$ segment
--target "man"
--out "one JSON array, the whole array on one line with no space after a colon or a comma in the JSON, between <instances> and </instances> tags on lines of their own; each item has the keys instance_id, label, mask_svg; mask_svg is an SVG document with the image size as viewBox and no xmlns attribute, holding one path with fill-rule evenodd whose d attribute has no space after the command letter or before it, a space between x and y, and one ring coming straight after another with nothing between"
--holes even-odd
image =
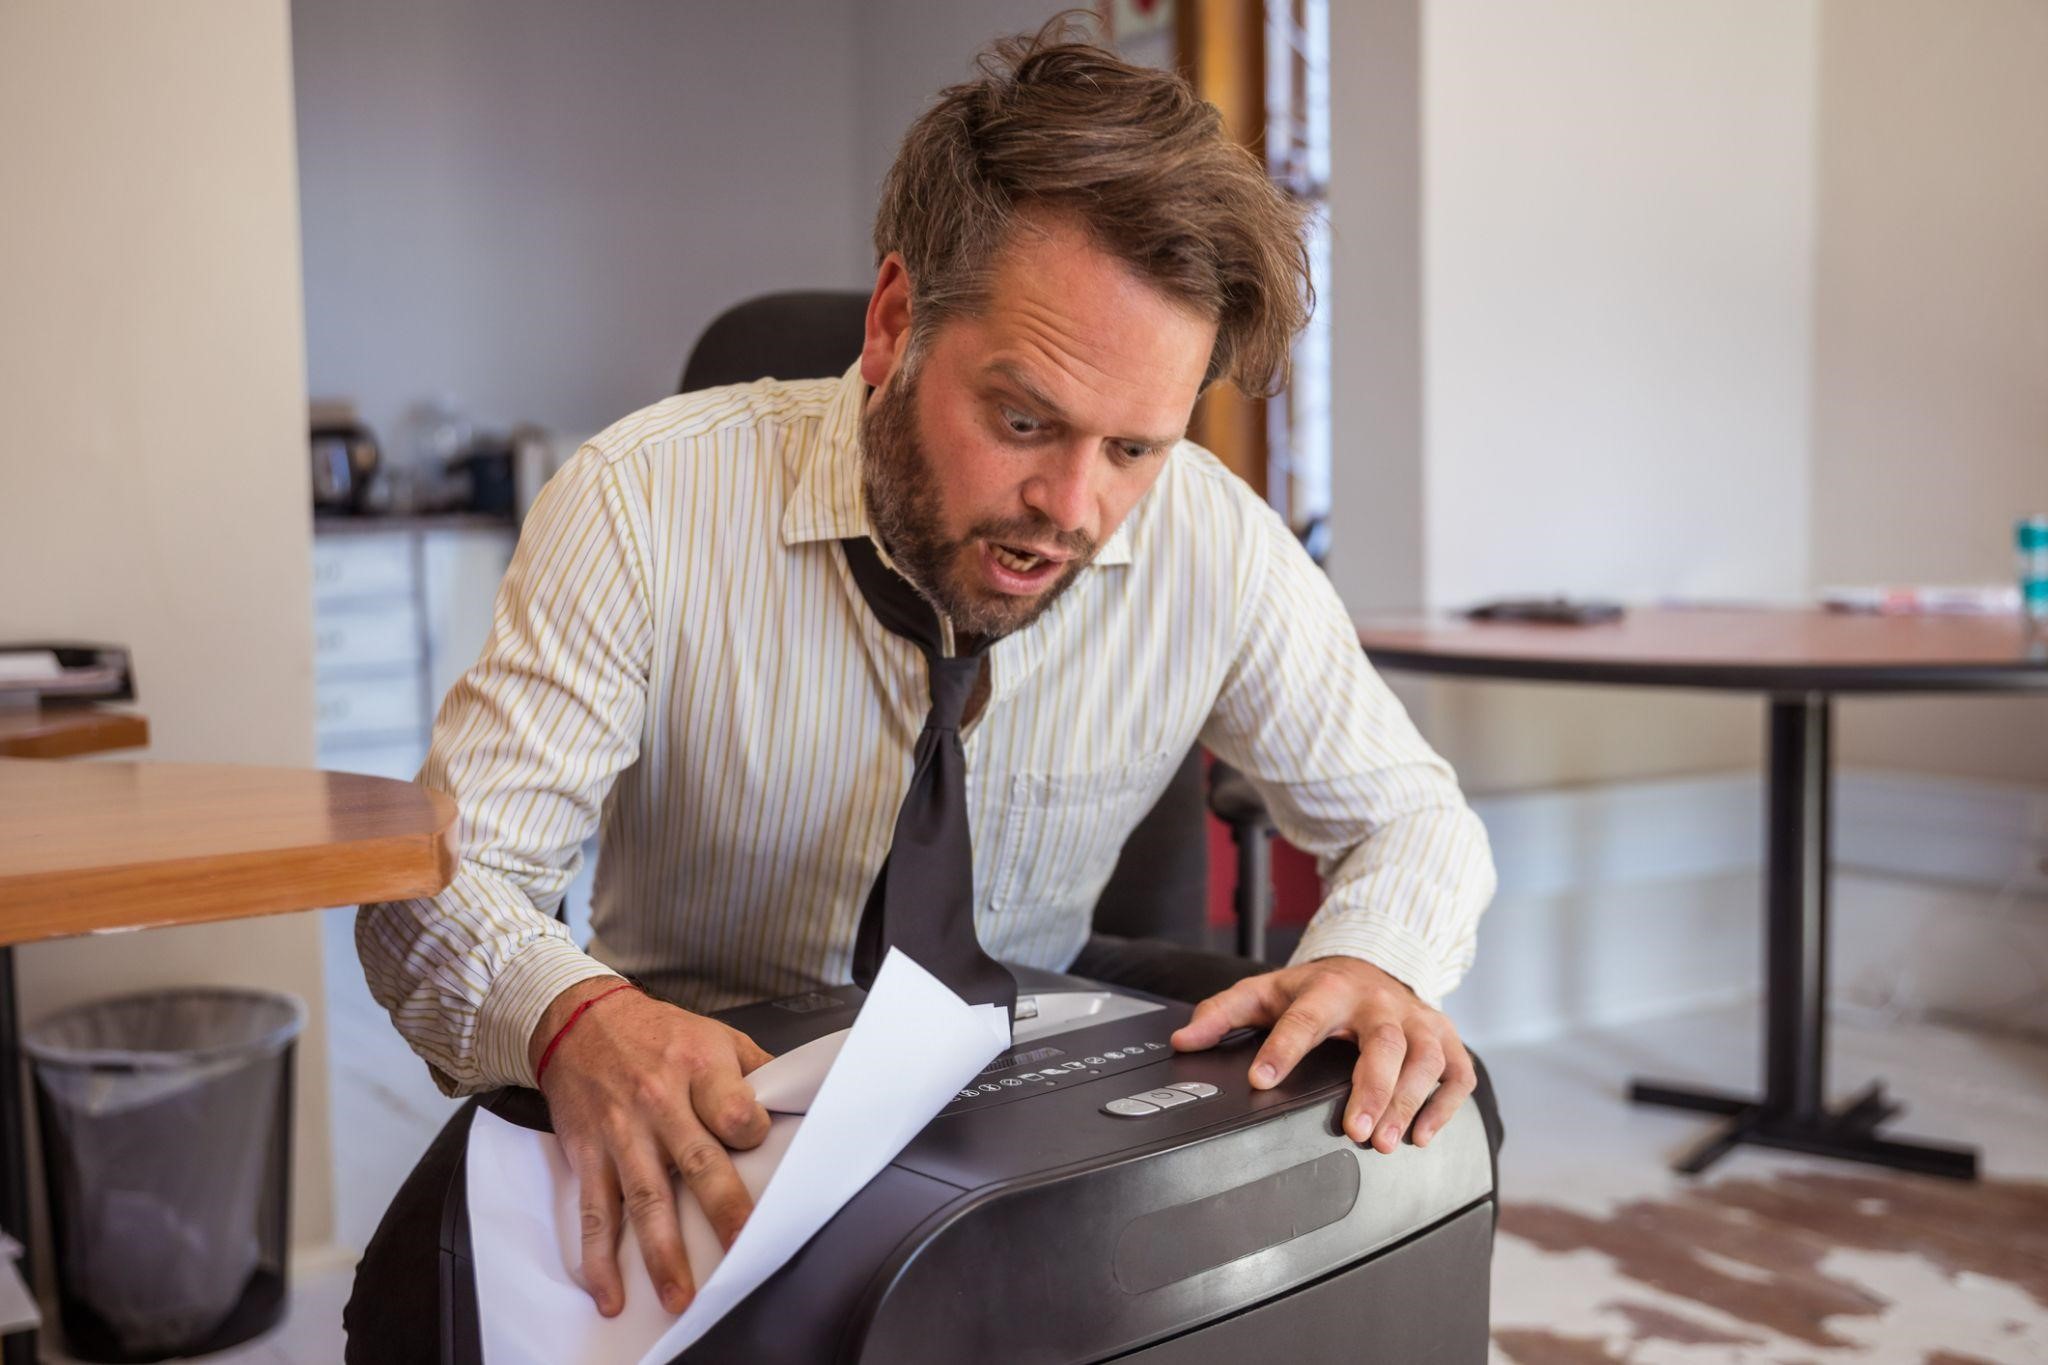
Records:
<instances>
[{"instance_id":1,"label":"man","mask_svg":"<svg viewBox=\"0 0 2048 1365\"><path fill-rule=\"evenodd\" d=\"M584 1280L602 1313L651 1288L675 1312L693 1292L668 1189L676 1170L729 1245L751 1207L726 1153L761 1141L768 1122L743 1078L766 1057L747 1037L696 1012L845 981L890 848L940 670L967 658L973 686L959 721L978 942L998 960L1130 978L1203 1002L1173 1045L1203 1049L1239 1025L1270 1025L1251 1083L1269 1087L1325 1037L1355 1039L1360 1053L1344 1125L1358 1142L1426 1144L1480 1081L1436 1000L1462 976L1493 876L1482 827L1359 652L1343 607L1275 514L1183 433L1199 392L1220 379L1265 392L1279 376L1308 299L1300 216L1182 82L1049 31L995 47L978 80L946 91L909 131L884 189L875 235L879 263L860 360L841 380L762 383L685 395L636 413L593 440L543 493L504 581L490 645L444 704L422 781L456 795L463 814L463 865L439 898L364 908L357 940L375 994L451 1094L538 1081L581 1190ZM1091 943L1087 917L1124 839L1197 739L1252 777L1290 840L1321 855L1329 893L1289 968ZM437 1141L372 1242L349 1313L352 1359L406 1359L390 1330L431 1270L431 1229L467 1114ZM938 623L938 658L884 626L855 567L871 558ZM589 831L604 837L587 953L551 917ZM615 1255L623 1220L633 1221L648 1278Z\"/></svg>"}]
</instances>

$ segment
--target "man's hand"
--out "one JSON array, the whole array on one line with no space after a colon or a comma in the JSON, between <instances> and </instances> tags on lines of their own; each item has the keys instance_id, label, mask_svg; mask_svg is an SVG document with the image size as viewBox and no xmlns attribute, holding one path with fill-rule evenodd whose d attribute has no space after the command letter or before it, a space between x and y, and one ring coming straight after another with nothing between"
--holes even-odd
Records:
<instances>
[{"instance_id":1,"label":"man's hand","mask_svg":"<svg viewBox=\"0 0 2048 1365\"><path fill-rule=\"evenodd\" d=\"M579 1184L583 1284L604 1316L615 1316L624 1306L625 1290L617 1255L621 1210L631 1219L650 1279L667 1311L681 1313L695 1293L670 1184L670 1170L678 1171L727 1248L752 1210L752 1202L725 1149L756 1147L769 1132L769 1119L743 1077L771 1057L743 1034L721 1023L653 1000L636 991L622 991L587 1012L561 1041L542 1078L554 1130ZM609 977L570 986L550 1004L529 1045L534 1064L578 1004L618 984Z\"/></svg>"},{"instance_id":2,"label":"man's hand","mask_svg":"<svg viewBox=\"0 0 2048 1365\"><path fill-rule=\"evenodd\" d=\"M1328 1037L1357 1040L1360 1051L1343 1125L1349 1137L1391 1154L1413 1121L1413 1141L1424 1147L1476 1088L1474 1065L1447 1016L1421 1002L1405 984L1364 960L1332 956L1246 979L1199 1003L1190 1023L1174 1033L1171 1041L1178 1051L1207 1049L1236 1027L1272 1026L1250 1069L1250 1082L1256 1090L1269 1088L1287 1075L1306 1053Z\"/></svg>"}]
</instances>

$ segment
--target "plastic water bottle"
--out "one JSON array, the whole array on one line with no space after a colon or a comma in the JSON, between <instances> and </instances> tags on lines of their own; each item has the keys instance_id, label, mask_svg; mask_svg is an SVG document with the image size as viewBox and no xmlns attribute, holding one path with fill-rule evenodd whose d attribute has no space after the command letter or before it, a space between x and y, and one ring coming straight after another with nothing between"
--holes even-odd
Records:
<instances>
[{"instance_id":1,"label":"plastic water bottle","mask_svg":"<svg viewBox=\"0 0 2048 1365\"><path fill-rule=\"evenodd\" d=\"M2048 628L2048 515L2037 514L2017 520L2015 532L2022 614L2029 624Z\"/></svg>"}]
</instances>

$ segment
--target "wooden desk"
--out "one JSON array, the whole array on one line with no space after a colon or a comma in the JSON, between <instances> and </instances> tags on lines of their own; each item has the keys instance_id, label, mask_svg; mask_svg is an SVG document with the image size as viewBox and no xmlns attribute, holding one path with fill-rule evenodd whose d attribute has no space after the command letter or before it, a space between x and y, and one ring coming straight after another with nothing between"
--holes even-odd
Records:
<instances>
[{"instance_id":1,"label":"wooden desk","mask_svg":"<svg viewBox=\"0 0 2048 1365\"><path fill-rule=\"evenodd\" d=\"M1831 698L1838 694L2048 690L2048 637L2014 617L1866 616L1807 610L1639 610L1613 623L1584 627L1433 620L1362 622L1359 639L1377 667L1467 678L1729 690L1760 693L1768 698L1769 803L1767 813L1765 1079L1762 1097L1734 1096L1645 1081L1632 1084L1631 1100L1722 1114L1728 1120L1678 1163L1679 1171L1697 1174L1738 1144L1751 1143L1967 1179L1977 1172L1974 1149L1881 1139L1874 1130L1900 1109L1875 1082L1846 1106L1831 1113L1824 1104L1826 975L1830 830Z\"/></svg>"},{"instance_id":2,"label":"wooden desk","mask_svg":"<svg viewBox=\"0 0 2048 1365\"><path fill-rule=\"evenodd\" d=\"M71 764L0 758L0 1060L7 1068L0 1089L0 1224L27 1243L21 1088L12 945L60 936L209 921L431 894L446 886L456 868L456 809L450 797L405 783L358 775L251 767L140 763ZM18 1333L5 1343L8 1363L33 1360L33 1343Z\"/></svg>"}]
</instances>

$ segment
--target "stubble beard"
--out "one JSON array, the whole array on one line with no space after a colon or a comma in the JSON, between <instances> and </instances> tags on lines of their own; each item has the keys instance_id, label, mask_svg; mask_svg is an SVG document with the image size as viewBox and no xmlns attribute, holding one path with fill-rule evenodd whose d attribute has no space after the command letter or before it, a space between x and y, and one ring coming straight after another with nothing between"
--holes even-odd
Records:
<instances>
[{"instance_id":1,"label":"stubble beard","mask_svg":"<svg viewBox=\"0 0 2048 1365\"><path fill-rule=\"evenodd\" d=\"M917 434L915 410L917 368L914 359L899 370L894 382L870 395L861 422L863 491L877 537L900 573L952 623L955 633L992 641L1026 628L1044 614L1071 585L1098 548L1087 536L1064 534L1041 517L976 523L962 539L946 536L934 462ZM1074 555L1058 577L1034 597L1021 597L982 589L970 578L978 540L1056 545Z\"/></svg>"}]
</instances>

